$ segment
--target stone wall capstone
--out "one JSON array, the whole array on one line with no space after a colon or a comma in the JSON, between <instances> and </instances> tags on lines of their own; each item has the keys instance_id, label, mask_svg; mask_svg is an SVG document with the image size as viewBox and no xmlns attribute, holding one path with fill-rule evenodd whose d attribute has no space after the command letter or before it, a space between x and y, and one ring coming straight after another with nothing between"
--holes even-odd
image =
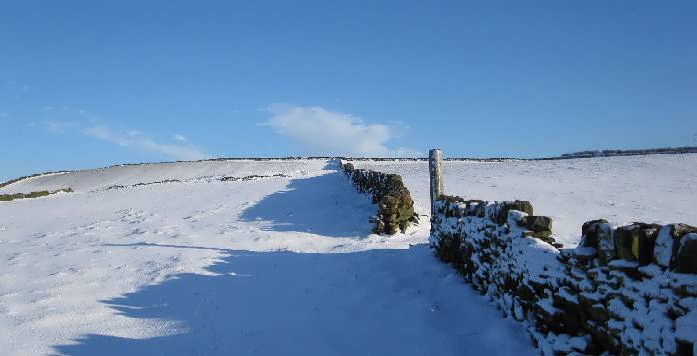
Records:
<instances>
[{"instance_id":1,"label":"stone wall capstone","mask_svg":"<svg viewBox=\"0 0 697 356\"><path fill-rule=\"evenodd\" d=\"M697 228L683 224L662 225L639 223L616 227L602 219L586 222L582 227L582 240L576 248L563 248L553 239L551 218L533 215L533 206L527 201L491 202L442 195L436 202L436 211L432 212L430 243L440 259L453 265L472 286L490 299L505 315L523 323L536 344L544 354L582 353L587 354L662 354L695 355L697 339Z\"/></svg>"}]
</instances>

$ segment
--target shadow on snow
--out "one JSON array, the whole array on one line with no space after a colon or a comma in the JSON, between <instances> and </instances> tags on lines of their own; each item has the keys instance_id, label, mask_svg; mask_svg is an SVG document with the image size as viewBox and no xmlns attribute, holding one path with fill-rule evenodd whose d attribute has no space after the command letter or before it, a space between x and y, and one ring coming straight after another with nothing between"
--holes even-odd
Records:
<instances>
[{"instance_id":1,"label":"shadow on snow","mask_svg":"<svg viewBox=\"0 0 697 356\"><path fill-rule=\"evenodd\" d=\"M499 313L461 282L452 269L435 261L428 247L422 244L406 250L376 250L337 254L235 251L208 247L139 243L144 248L162 248L211 249L221 252L221 260L209 267L210 274L178 274L158 284L103 302L125 317L174 324L175 333L162 333L155 337L133 338L94 334L83 335L72 344L53 346L56 354L77 356L96 355L376 355L399 354L403 355L522 354L532 348L519 326L500 318ZM262 227L272 231L307 232L334 237L369 236L371 227L367 220L376 208L367 197L359 197L349 182L338 172L321 176L292 180L285 191L269 195L242 213L243 221L260 221ZM109 244L113 249L132 245Z\"/></svg>"},{"instance_id":2,"label":"shadow on snow","mask_svg":"<svg viewBox=\"0 0 697 356\"><path fill-rule=\"evenodd\" d=\"M260 221L264 230L283 232L304 232L333 237L364 237L370 235L372 227L368 220L370 216L375 214L376 208L370 201L368 197L360 195L346 178L338 172L313 177L291 180L286 190L280 191L267 196L257 203L244 211L240 217L242 221Z\"/></svg>"},{"instance_id":3,"label":"shadow on snow","mask_svg":"<svg viewBox=\"0 0 697 356\"><path fill-rule=\"evenodd\" d=\"M500 315L464 285L456 283L457 279L447 266L435 263L427 246L420 245L407 250L378 250L341 254L318 254L312 253L227 251L221 261L208 268L213 275L181 274L162 282L105 302L125 317L149 320L172 321L181 326L178 334L139 339L90 334L76 340L77 344L54 346L55 351L61 355L290 355L355 355L498 354L517 354L530 349L529 342L514 324L501 320L490 325L486 320L496 320ZM152 248L178 247L149 244Z\"/></svg>"}]
</instances>

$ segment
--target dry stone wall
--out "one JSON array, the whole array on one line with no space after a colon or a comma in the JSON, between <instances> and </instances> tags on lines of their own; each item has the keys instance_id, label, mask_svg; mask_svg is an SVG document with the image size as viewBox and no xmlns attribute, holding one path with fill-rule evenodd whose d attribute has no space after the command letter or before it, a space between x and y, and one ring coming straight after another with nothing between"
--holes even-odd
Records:
<instances>
[{"instance_id":1,"label":"dry stone wall","mask_svg":"<svg viewBox=\"0 0 697 356\"><path fill-rule=\"evenodd\" d=\"M589 221L582 226L582 239L578 247L565 249L552 238L552 220L547 217L533 215L533 206L527 201L503 202L490 202L443 196L436 201L436 211L432 212L430 242L440 259L453 265L476 290L489 297L505 315L525 324L533 340L544 354L582 353L587 354L667 354L696 355L697 331L697 228L682 224L659 225L640 223L616 227L603 220Z\"/></svg>"},{"instance_id":2,"label":"dry stone wall","mask_svg":"<svg viewBox=\"0 0 697 356\"><path fill-rule=\"evenodd\" d=\"M0 195L0 201L10 201L22 199L30 199L47 196L59 193L71 193L74 191L70 188L64 188L59 190L51 191L36 191L28 193L1 194Z\"/></svg>"},{"instance_id":3,"label":"dry stone wall","mask_svg":"<svg viewBox=\"0 0 697 356\"><path fill-rule=\"evenodd\" d=\"M373 231L379 234L387 234L391 235L397 233L398 231L405 232L409 225L418 221L418 218L414 211L414 204L409 191L403 184L401 176L394 174L387 174L380 172L362 169L356 169L353 164L340 161L341 169L350 179L359 192L371 194L373 203L377 204L378 208L377 215L371 218L371 222L375 224Z\"/></svg>"}]
</instances>

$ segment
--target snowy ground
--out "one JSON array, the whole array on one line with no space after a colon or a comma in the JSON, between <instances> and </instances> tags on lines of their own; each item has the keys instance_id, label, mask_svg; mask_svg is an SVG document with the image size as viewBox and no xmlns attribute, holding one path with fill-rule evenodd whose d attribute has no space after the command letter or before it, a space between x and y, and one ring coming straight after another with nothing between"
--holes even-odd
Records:
<instances>
[{"instance_id":1,"label":"snowy ground","mask_svg":"<svg viewBox=\"0 0 697 356\"><path fill-rule=\"evenodd\" d=\"M501 162L445 161L444 168L446 193L470 199L495 200L531 200L536 214L553 217L555 237L570 248L576 246L581 236L581 225L586 221L599 218L607 218L611 223L622 224L634 221L653 222L662 224L680 222L697 226L697 154L655 155L545 161L509 161ZM401 174L414 199L423 211L428 211L429 201L428 162L375 162L357 161L356 167Z\"/></svg>"},{"instance_id":2,"label":"snowy ground","mask_svg":"<svg viewBox=\"0 0 697 356\"><path fill-rule=\"evenodd\" d=\"M372 235L367 220L375 208L323 160L259 162L249 161L183 163L117 167L32 178L0 189L0 194L72 187L76 192L0 204L0 355L228 355L232 354L281 355L386 355L535 354L521 326L503 318L445 265L439 264L425 245L429 227L427 221L403 235L388 238ZM409 185L418 192L418 210L425 215L428 205L416 166L407 167ZM285 174L287 176L223 182L217 180L220 176L240 176ZM111 186L153 182L178 178L181 182L106 190Z\"/></svg>"}]
</instances>

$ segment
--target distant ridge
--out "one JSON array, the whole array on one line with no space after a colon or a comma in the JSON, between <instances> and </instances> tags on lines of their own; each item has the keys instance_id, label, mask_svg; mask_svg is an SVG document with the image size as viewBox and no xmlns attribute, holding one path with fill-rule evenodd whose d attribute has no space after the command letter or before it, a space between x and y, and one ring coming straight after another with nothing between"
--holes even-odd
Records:
<instances>
[{"instance_id":1,"label":"distant ridge","mask_svg":"<svg viewBox=\"0 0 697 356\"><path fill-rule=\"evenodd\" d=\"M464 157L446 157L445 161L467 161L498 162L514 160L521 161L533 161L556 160L602 157L648 155L665 154L684 154L697 153L697 146L684 146L682 147L673 147L646 149L610 150L589 150L563 154L558 156L535 158L495 157L486 158ZM95 169L103 169L121 166L134 166L152 164L160 164L190 162L221 161L249 160L256 161L289 160L300 160L304 159L313 160L340 159L359 161L426 161L427 157L356 157L334 156L288 156L286 157L224 157L193 161L171 161L159 162L125 163L112 165ZM67 173L73 171L54 171L50 172L38 173L13 179L0 183L1 188L25 179L56 173Z\"/></svg>"},{"instance_id":2,"label":"distant ridge","mask_svg":"<svg viewBox=\"0 0 697 356\"><path fill-rule=\"evenodd\" d=\"M486 161L493 162L510 160L529 161L552 160L557 160L583 158L603 157L624 156L648 155L663 154L682 154L697 153L697 146L684 146L682 147L672 147L645 149L632 149L622 150L618 149L612 150L589 150L563 154L559 156L532 158L500 157L479 158L469 157L446 157L445 160L456 161L466 160L471 161ZM360 158L351 158L339 157L339 158L352 160L397 161L417 161L428 160L424 157L394 157ZM315 157L317 158L324 158L326 157Z\"/></svg>"},{"instance_id":3,"label":"distant ridge","mask_svg":"<svg viewBox=\"0 0 697 356\"><path fill-rule=\"evenodd\" d=\"M583 151L565 154L562 154L562 158L598 157L621 156L639 155L662 154L674 154L697 153L697 146L686 146L682 147L673 147L649 149L616 150L594 150Z\"/></svg>"}]
</instances>

